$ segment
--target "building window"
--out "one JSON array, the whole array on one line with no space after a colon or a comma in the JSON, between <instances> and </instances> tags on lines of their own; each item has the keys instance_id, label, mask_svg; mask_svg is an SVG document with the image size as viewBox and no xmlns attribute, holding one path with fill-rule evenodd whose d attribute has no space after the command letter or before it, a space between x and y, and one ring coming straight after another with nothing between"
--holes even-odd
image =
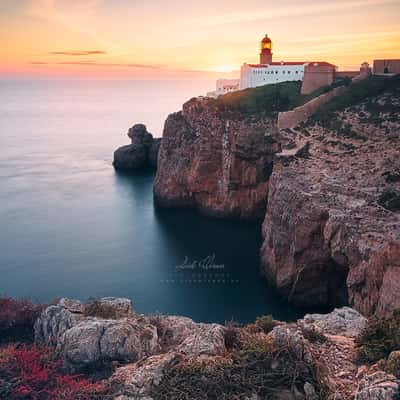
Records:
<instances>
[{"instance_id":1,"label":"building window","mask_svg":"<svg viewBox=\"0 0 400 400\"><path fill-rule=\"evenodd\" d=\"M288 74L292 73L290 72L292 71L288 71Z\"/></svg>"},{"instance_id":2,"label":"building window","mask_svg":"<svg viewBox=\"0 0 400 400\"><path fill-rule=\"evenodd\" d=\"M278 74L278 71L275 71L276 74Z\"/></svg>"},{"instance_id":3,"label":"building window","mask_svg":"<svg viewBox=\"0 0 400 400\"><path fill-rule=\"evenodd\" d=\"M285 71L283 71L283 74L285 74Z\"/></svg>"}]
</instances>

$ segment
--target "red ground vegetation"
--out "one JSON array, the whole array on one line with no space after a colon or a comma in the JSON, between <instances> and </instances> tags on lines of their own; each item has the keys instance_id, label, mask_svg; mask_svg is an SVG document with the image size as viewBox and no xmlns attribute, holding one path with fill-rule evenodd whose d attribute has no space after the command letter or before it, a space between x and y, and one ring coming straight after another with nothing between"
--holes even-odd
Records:
<instances>
[{"instance_id":1,"label":"red ground vegetation","mask_svg":"<svg viewBox=\"0 0 400 400\"><path fill-rule=\"evenodd\" d=\"M31 345L24 344L20 345L10 344L0 348L0 398L4 398L10 400L87 400L102 399L106 398L107 386L103 383L94 383L79 375L67 375L62 373L60 363L55 357L50 349L42 348Z\"/></svg>"},{"instance_id":2,"label":"red ground vegetation","mask_svg":"<svg viewBox=\"0 0 400 400\"><path fill-rule=\"evenodd\" d=\"M9 341L31 341L33 337L33 326L36 319L39 315L43 307L43 306L35 304L27 300L18 300L6 297L0 297L0 344Z\"/></svg>"}]
</instances>

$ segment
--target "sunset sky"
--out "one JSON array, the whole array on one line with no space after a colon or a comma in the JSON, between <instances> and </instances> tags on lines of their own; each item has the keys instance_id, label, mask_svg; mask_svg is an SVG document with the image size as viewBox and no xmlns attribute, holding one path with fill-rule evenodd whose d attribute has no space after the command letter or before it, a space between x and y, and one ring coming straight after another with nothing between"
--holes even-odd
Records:
<instances>
[{"instance_id":1,"label":"sunset sky","mask_svg":"<svg viewBox=\"0 0 400 400\"><path fill-rule=\"evenodd\" d=\"M268 0L205 0L199 1L165 0L0 0L0 76L115 76L145 78L185 76L238 70L243 62L258 62L259 41L267 32L273 41L274 59L292 61L325 60L338 65L340 69L355 69L364 61L372 62L373 58L400 58L400 0L339 0L335 1L293 0L272 1Z\"/></svg>"}]
</instances>

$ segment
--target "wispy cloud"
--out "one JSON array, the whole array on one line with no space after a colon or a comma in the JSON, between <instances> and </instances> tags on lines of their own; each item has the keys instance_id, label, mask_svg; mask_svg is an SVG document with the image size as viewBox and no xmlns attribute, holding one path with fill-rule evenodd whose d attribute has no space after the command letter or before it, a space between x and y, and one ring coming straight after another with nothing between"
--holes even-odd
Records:
<instances>
[{"instance_id":1,"label":"wispy cloud","mask_svg":"<svg viewBox=\"0 0 400 400\"><path fill-rule=\"evenodd\" d=\"M78 50L76 51L53 51L48 54L55 55L75 56L79 56L98 55L103 55L108 53L106 51L98 50L86 50L82 51Z\"/></svg>"},{"instance_id":2,"label":"wispy cloud","mask_svg":"<svg viewBox=\"0 0 400 400\"><path fill-rule=\"evenodd\" d=\"M259 9L219 15L205 16L199 16L193 21L204 26L215 26L229 24L248 23L257 21L270 20L278 18L293 17L297 17L309 15L320 15L328 13L341 12L348 10L353 10L360 7L364 8L370 6L382 6L385 4L396 4L399 0L346 0L346 1L306 3L296 5L270 7L263 9Z\"/></svg>"},{"instance_id":3,"label":"wispy cloud","mask_svg":"<svg viewBox=\"0 0 400 400\"><path fill-rule=\"evenodd\" d=\"M166 67L163 65L149 64L131 63L102 63L94 61L70 61L54 62L50 62L32 61L28 64L35 65L78 65L82 66L105 67L123 67L141 69L154 69L158 70Z\"/></svg>"}]
</instances>

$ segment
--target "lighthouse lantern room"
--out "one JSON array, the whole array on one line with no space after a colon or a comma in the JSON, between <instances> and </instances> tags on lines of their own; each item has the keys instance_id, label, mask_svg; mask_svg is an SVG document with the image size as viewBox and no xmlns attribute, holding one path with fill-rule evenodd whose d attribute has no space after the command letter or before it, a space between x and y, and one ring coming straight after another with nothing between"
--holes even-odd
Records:
<instances>
[{"instance_id":1,"label":"lighthouse lantern room","mask_svg":"<svg viewBox=\"0 0 400 400\"><path fill-rule=\"evenodd\" d=\"M268 35L265 35L261 42L260 62L260 64L271 64L272 62L272 42Z\"/></svg>"}]
</instances>

